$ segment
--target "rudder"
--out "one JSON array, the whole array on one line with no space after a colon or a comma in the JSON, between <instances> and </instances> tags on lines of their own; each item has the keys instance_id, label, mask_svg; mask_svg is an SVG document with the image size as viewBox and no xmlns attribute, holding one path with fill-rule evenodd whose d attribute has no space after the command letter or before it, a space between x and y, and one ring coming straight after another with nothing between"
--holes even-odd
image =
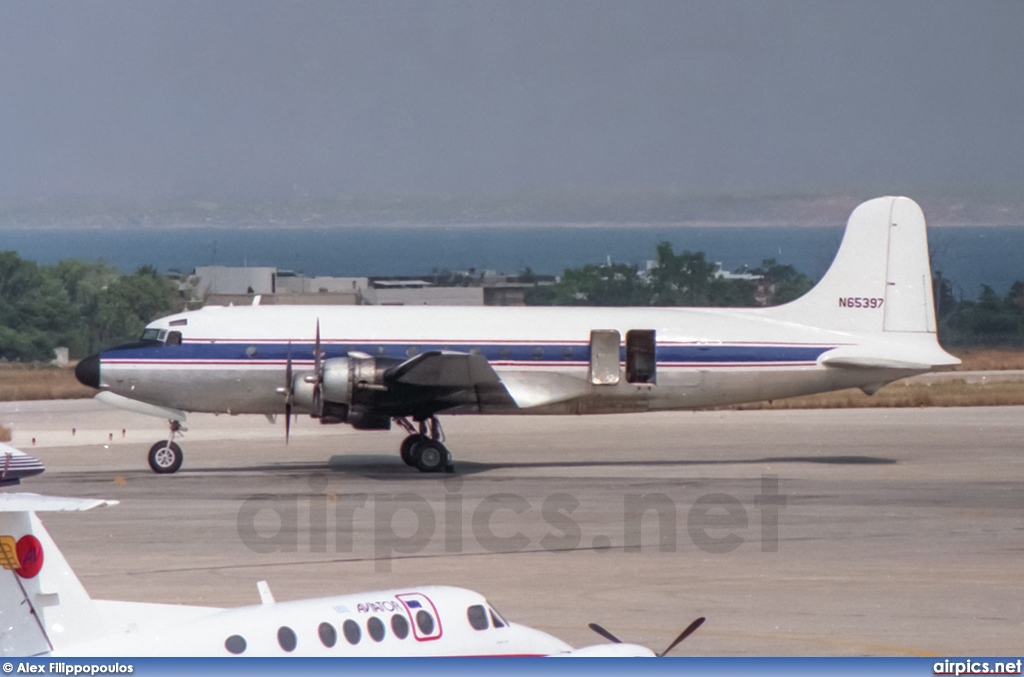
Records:
<instances>
[{"instance_id":1,"label":"rudder","mask_svg":"<svg viewBox=\"0 0 1024 677\"><path fill-rule=\"evenodd\" d=\"M925 219L920 207L908 197L879 197L862 203L851 213L841 245L831 266L818 284L802 297L770 311L781 318L827 329L860 333L901 332L936 333Z\"/></svg>"}]
</instances>

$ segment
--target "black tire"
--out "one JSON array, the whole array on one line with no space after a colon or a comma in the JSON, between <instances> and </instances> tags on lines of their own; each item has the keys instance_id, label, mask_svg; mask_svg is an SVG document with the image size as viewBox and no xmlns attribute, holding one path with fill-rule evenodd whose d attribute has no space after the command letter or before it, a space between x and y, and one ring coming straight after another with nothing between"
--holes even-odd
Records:
<instances>
[{"instance_id":1,"label":"black tire","mask_svg":"<svg viewBox=\"0 0 1024 677\"><path fill-rule=\"evenodd\" d=\"M181 467L183 460L183 454L179 445L172 441L168 440L164 440L153 445L149 451L148 458L149 465L154 472L160 474L169 474L177 472Z\"/></svg>"},{"instance_id":2,"label":"black tire","mask_svg":"<svg viewBox=\"0 0 1024 677\"><path fill-rule=\"evenodd\" d=\"M415 447L418 443L426 439L423 435L417 434L411 434L404 439L400 448L400 455L404 463L412 467L416 467L417 463L417 458L414 452Z\"/></svg>"},{"instance_id":3,"label":"black tire","mask_svg":"<svg viewBox=\"0 0 1024 677\"><path fill-rule=\"evenodd\" d=\"M448 465L449 457L449 453L446 447L436 440L424 439L414 446L413 453L417 456L416 461L416 467L422 472L440 472Z\"/></svg>"}]
</instances>

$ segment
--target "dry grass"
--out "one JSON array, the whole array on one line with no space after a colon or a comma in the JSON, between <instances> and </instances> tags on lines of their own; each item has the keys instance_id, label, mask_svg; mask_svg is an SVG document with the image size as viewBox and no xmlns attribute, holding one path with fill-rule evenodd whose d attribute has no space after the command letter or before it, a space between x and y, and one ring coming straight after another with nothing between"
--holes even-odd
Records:
<instances>
[{"instance_id":1,"label":"dry grass","mask_svg":"<svg viewBox=\"0 0 1024 677\"><path fill-rule=\"evenodd\" d=\"M73 367L57 367L50 365L26 364L0 364L0 401L8 401L87 398L94 396L95 391L82 385L75 379Z\"/></svg>"},{"instance_id":2,"label":"dry grass","mask_svg":"<svg viewBox=\"0 0 1024 677\"><path fill-rule=\"evenodd\" d=\"M951 379L930 384L920 383L907 384L899 382L884 387L871 397L856 389L851 389L774 401L739 405L731 408L749 410L776 409L854 408L877 407L939 407L962 406L1024 406L1024 381L1012 381L981 383L967 383L960 379Z\"/></svg>"},{"instance_id":3,"label":"dry grass","mask_svg":"<svg viewBox=\"0 0 1024 677\"><path fill-rule=\"evenodd\" d=\"M949 351L964 362L955 369L958 371L1018 370L1024 369L1024 350L1011 348L1003 349L950 349Z\"/></svg>"}]
</instances>

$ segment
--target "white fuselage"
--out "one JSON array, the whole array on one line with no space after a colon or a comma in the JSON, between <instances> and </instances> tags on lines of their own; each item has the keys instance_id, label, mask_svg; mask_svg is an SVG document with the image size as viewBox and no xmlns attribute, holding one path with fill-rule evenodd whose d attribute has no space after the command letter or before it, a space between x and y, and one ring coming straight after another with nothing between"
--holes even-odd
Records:
<instances>
[{"instance_id":1,"label":"white fuselage","mask_svg":"<svg viewBox=\"0 0 1024 677\"><path fill-rule=\"evenodd\" d=\"M182 332L182 345L152 345L107 351L101 354L100 388L140 401L186 411L244 414L278 414L284 405L280 391L289 357L296 372L312 371L316 326L320 325L322 351L326 359L354 354L405 359L425 351L441 350L484 355L515 401L515 406L491 406L482 413L585 414L697 408L785 397L891 381L923 370L893 369L835 369L819 364L819 358L832 349L855 346L886 348L886 336L830 330L775 319L763 309L416 307L332 306L244 306L212 307L162 318L148 325L150 330ZM645 383L593 384L590 377L590 336L593 329L617 330L624 337L630 329L656 331L656 377ZM448 413L477 413L481 407L463 408Z\"/></svg>"}]
</instances>

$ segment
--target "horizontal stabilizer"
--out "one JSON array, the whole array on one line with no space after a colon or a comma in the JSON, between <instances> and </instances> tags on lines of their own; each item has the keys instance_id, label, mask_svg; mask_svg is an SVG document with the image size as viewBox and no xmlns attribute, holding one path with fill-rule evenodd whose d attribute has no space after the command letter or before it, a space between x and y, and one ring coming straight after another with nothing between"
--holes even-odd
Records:
<instances>
[{"instance_id":1,"label":"horizontal stabilizer","mask_svg":"<svg viewBox=\"0 0 1024 677\"><path fill-rule=\"evenodd\" d=\"M29 512L85 511L96 507L118 505L119 501L111 500L46 496L32 493L12 493L10 494L0 494L0 513Z\"/></svg>"},{"instance_id":2,"label":"horizontal stabilizer","mask_svg":"<svg viewBox=\"0 0 1024 677\"><path fill-rule=\"evenodd\" d=\"M425 387L467 388L479 385L498 382L499 378L484 356L469 354L432 351L418 355L387 371L384 378L386 383L398 383L406 385Z\"/></svg>"},{"instance_id":3,"label":"horizontal stabilizer","mask_svg":"<svg viewBox=\"0 0 1024 677\"><path fill-rule=\"evenodd\" d=\"M954 367L961 361L947 353L933 341L918 341L916 342L901 342L895 345L842 347L824 353L818 360L819 364L829 367L873 369L894 369L924 371Z\"/></svg>"}]
</instances>

